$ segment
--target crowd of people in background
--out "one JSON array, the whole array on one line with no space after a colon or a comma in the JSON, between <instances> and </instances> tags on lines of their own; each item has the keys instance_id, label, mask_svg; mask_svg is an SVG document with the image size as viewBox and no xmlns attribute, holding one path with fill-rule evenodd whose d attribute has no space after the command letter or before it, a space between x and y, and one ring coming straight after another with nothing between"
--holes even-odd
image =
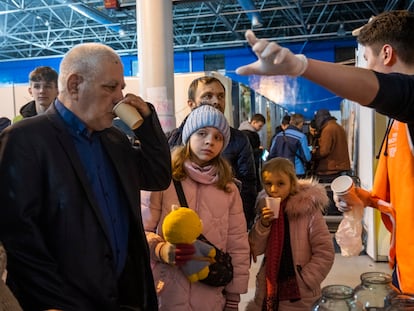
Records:
<instances>
[{"instance_id":1,"label":"crowd of people in background","mask_svg":"<svg viewBox=\"0 0 414 311\"><path fill-rule=\"evenodd\" d=\"M350 162L347 133L344 128L335 117L331 116L330 112L326 109L321 109L315 112L313 120L305 120L303 115L297 113L287 114L283 117L280 125L276 126L275 132L270 141L268 148L269 152L267 160L277 157L283 157L291 160L295 167L296 174L298 178L310 177L312 176L318 179L322 183L329 183L337 177L343 174L353 174Z\"/></svg>"},{"instance_id":2,"label":"crowd of people in background","mask_svg":"<svg viewBox=\"0 0 414 311\"><path fill-rule=\"evenodd\" d=\"M267 143L259 139L267 118L258 113L241 123L238 129L231 127L225 118L226 90L220 79L207 76L195 79L188 88L188 115L177 129L165 134L153 105L138 96L121 92L125 86L122 61L112 48L98 43L85 43L72 47L63 59L58 72L49 67L37 67L29 74L29 93L34 99L22 107L16 119L0 118L0 155L0 307L7 311L34 310L64 311L79 310L203 310L238 311L241 295L247 292L250 261L265 255L257 276L255 296L246 310L308 310L321 295L320 286L332 267L334 256L333 241L323 216L330 200L323 185L344 174L353 174L345 130L327 109L319 109L312 120L307 120L299 112L284 116L269 144L269 157L263 158ZM361 29L358 40L367 49L364 55L370 69L352 68L309 59L255 36L252 31L247 31L246 38L259 60L236 70L238 74L302 76L323 86L343 97L372 108L392 118L386 132L372 191L357 187L356 192L361 205L377 208L392 236L390 255L394 286L404 292L414 292L414 269L411 263L414 252L411 246L414 157L412 148L413 132L414 14L403 10L381 13ZM203 222L203 236L232 258L233 279L226 285L213 286L188 280L181 268L189 260L207 261L205 257L196 257L193 244L172 244L164 239L164 220L174 207L183 205L176 183L181 185L188 203L185 207L194 210ZM122 99L139 111L145 122L138 128L127 132L134 137L132 144L122 127L114 126L112 108ZM352 210L352 202L333 197L340 211ZM280 209L276 212L269 207L265 198L280 198Z\"/></svg>"}]
</instances>

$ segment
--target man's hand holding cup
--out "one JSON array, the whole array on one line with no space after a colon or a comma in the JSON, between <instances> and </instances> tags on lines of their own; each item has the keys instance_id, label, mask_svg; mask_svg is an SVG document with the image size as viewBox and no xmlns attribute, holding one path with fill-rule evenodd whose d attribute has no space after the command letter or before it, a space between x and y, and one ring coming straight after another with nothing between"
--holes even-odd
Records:
<instances>
[{"instance_id":1,"label":"man's hand holding cup","mask_svg":"<svg viewBox=\"0 0 414 311\"><path fill-rule=\"evenodd\" d=\"M137 129L143 122L143 116L145 117L149 115L151 111L147 103L143 99L138 96L132 94L128 94L116 104L113 109L113 113L117 116L133 130Z\"/></svg>"}]
</instances>

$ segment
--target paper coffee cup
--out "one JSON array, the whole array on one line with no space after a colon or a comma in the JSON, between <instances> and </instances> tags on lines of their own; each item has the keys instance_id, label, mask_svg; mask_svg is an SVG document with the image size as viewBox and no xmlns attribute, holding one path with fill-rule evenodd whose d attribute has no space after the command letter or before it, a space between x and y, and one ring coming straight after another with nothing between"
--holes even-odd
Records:
<instances>
[{"instance_id":1,"label":"paper coffee cup","mask_svg":"<svg viewBox=\"0 0 414 311\"><path fill-rule=\"evenodd\" d=\"M346 175L344 175L336 178L332 181L331 186L331 190L338 196L342 196L348 194L354 186L353 181L351 177Z\"/></svg>"},{"instance_id":2,"label":"paper coffee cup","mask_svg":"<svg viewBox=\"0 0 414 311\"><path fill-rule=\"evenodd\" d=\"M266 202L266 206L273 211L274 215L273 219L274 218L278 218L279 214L280 205L281 199L280 197L275 198L273 197L267 197L265 198Z\"/></svg>"},{"instance_id":3,"label":"paper coffee cup","mask_svg":"<svg viewBox=\"0 0 414 311\"><path fill-rule=\"evenodd\" d=\"M133 130L137 129L143 122L143 118L142 117L136 108L126 103L122 100L118 103L117 103L113 109L113 113L116 115Z\"/></svg>"}]
</instances>

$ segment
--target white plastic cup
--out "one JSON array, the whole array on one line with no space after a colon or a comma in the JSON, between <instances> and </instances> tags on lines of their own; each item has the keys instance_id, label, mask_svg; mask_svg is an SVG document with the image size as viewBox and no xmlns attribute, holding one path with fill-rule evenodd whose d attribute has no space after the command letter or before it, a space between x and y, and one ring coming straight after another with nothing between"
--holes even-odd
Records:
<instances>
[{"instance_id":1,"label":"white plastic cup","mask_svg":"<svg viewBox=\"0 0 414 311\"><path fill-rule=\"evenodd\" d=\"M354 193L355 188L353 180L350 176L344 175L336 178L332 181L331 185L331 189L338 198L341 198L346 199L347 196Z\"/></svg>"},{"instance_id":2,"label":"white plastic cup","mask_svg":"<svg viewBox=\"0 0 414 311\"><path fill-rule=\"evenodd\" d=\"M277 218L279 217L279 213L281 198L279 197L276 198L267 196L269 197L265 197L266 202L266 206L273 211L274 215L273 219Z\"/></svg>"},{"instance_id":3,"label":"white plastic cup","mask_svg":"<svg viewBox=\"0 0 414 311\"><path fill-rule=\"evenodd\" d=\"M137 129L143 122L143 119L141 115L136 108L131 105L127 104L123 99L115 105L113 109L113 113L117 116L133 130Z\"/></svg>"}]
</instances>

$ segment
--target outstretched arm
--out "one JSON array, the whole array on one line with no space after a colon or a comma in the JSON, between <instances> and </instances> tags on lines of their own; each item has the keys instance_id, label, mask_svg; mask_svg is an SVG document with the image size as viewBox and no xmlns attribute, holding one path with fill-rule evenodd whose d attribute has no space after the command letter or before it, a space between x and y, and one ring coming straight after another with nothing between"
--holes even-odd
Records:
<instances>
[{"instance_id":1,"label":"outstretched arm","mask_svg":"<svg viewBox=\"0 0 414 311\"><path fill-rule=\"evenodd\" d=\"M282 47L276 43L261 39L258 39L252 31L248 30L246 33L246 38L258 58L256 62L238 68L235 72L241 75L277 75L302 76L322 86L341 97L355 101L365 106L371 103L377 94L379 88L379 84L375 74L370 70L326 62L308 59L303 55L295 55L288 49Z\"/></svg>"},{"instance_id":2,"label":"outstretched arm","mask_svg":"<svg viewBox=\"0 0 414 311\"><path fill-rule=\"evenodd\" d=\"M302 76L322 86L341 97L357 102L363 106L367 106L373 101L379 90L379 83L376 76L373 71L362 68L355 67L320 61L309 59L307 68Z\"/></svg>"}]
</instances>

